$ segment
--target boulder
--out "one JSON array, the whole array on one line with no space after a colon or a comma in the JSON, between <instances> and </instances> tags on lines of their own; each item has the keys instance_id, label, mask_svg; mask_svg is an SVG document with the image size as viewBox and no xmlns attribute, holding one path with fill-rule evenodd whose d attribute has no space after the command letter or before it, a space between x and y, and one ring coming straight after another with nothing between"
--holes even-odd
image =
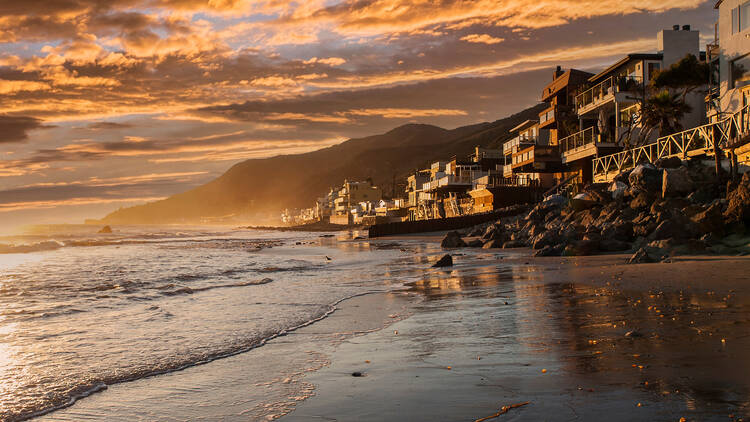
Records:
<instances>
[{"instance_id":1,"label":"boulder","mask_svg":"<svg viewBox=\"0 0 750 422\"><path fill-rule=\"evenodd\" d=\"M503 243L502 248L505 249L523 248L527 246L526 242L519 240L512 240Z\"/></svg>"},{"instance_id":2,"label":"boulder","mask_svg":"<svg viewBox=\"0 0 750 422\"><path fill-rule=\"evenodd\" d=\"M542 248L560 243L562 239L556 232L550 231L546 231L541 234L532 240L532 245L533 249L542 249Z\"/></svg>"},{"instance_id":3,"label":"boulder","mask_svg":"<svg viewBox=\"0 0 750 422\"><path fill-rule=\"evenodd\" d=\"M556 195L551 195L545 198L542 204L546 206L556 206L561 207L566 204L568 200L563 196L555 194Z\"/></svg>"},{"instance_id":4,"label":"boulder","mask_svg":"<svg viewBox=\"0 0 750 422\"><path fill-rule=\"evenodd\" d=\"M564 243L559 245L553 246L548 245L538 251L533 255L538 257L555 256L561 256L565 247Z\"/></svg>"},{"instance_id":5,"label":"boulder","mask_svg":"<svg viewBox=\"0 0 750 422\"><path fill-rule=\"evenodd\" d=\"M741 222L750 223L750 173L745 173L737 187L727 193L727 198L728 204L726 212L724 214L728 222Z\"/></svg>"},{"instance_id":6,"label":"boulder","mask_svg":"<svg viewBox=\"0 0 750 422\"><path fill-rule=\"evenodd\" d=\"M651 263L655 262L659 262L669 257L660 249L647 246L641 248L634 253L631 257L628 262L630 264Z\"/></svg>"},{"instance_id":7,"label":"boulder","mask_svg":"<svg viewBox=\"0 0 750 422\"><path fill-rule=\"evenodd\" d=\"M623 199L628 188L628 186L626 183L619 181L614 181L607 190L612 194L612 199L617 200Z\"/></svg>"},{"instance_id":8,"label":"boulder","mask_svg":"<svg viewBox=\"0 0 750 422\"><path fill-rule=\"evenodd\" d=\"M630 208L635 209L642 209L646 208L650 206L652 202L650 197L647 192L640 192L630 203Z\"/></svg>"},{"instance_id":9,"label":"boulder","mask_svg":"<svg viewBox=\"0 0 750 422\"><path fill-rule=\"evenodd\" d=\"M674 169L678 168L682 166L682 160L678 157L671 157L669 158L664 158L657 160L655 164L658 168L667 169Z\"/></svg>"},{"instance_id":10,"label":"boulder","mask_svg":"<svg viewBox=\"0 0 750 422\"><path fill-rule=\"evenodd\" d=\"M496 249L503 248L504 244L502 240L498 239L493 239L483 244L482 247L484 249Z\"/></svg>"},{"instance_id":11,"label":"boulder","mask_svg":"<svg viewBox=\"0 0 750 422\"><path fill-rule=\"evenodd\" d=\"M468 247L475 248L479 248L483 247L484 244L481 239L474 239L466 243Z\"/></svg>"},{"instance_id":12,"label":"boulder","mask_svg":"<svg viewBox=\"0 0 750 422\"><path fill-rule=\"evenodd\" d=\"M599 250L600 242L596 240L581 240L574 243L567 245L564 250L563 253L564 256L585 256L592 255L596 254Z\"/></svg>"},{"instance_id":13,"label":"boulder","mask_svg":"<svg viewBox=\"0 0 750 422\"><path fill-rule=\"evenodd\" d=\"M662 181L661 171L657 169L654 165L648 163L637 165L628 176L630 187L635 188L648 192L655 193L659 191L661 187Z\"/></svg>"},{"instance_id":14,"label":"boulder","mask_svg":"<svg viewBox=\"0 0 750 422\"><path fill-rule=\"evenodd\" d=\"M631 244L627 242L618 240L613 238L605 238L600 241L599 246L599 250L606 252L620 252L629 250L631 248Z\"/></svg>"},{"instance_id":15,"label":"boulder","mask_svg":"<svg viewBox=\"0 0 750 422\"><path fill-rule=\"evenodd\" d=\"M446 254L437 261L432 267L439 268L445 267L449 267L453 266L453 263L452 256L448 254Z\"/></svg>"},{"instance_id":16,"label":"boulder","mask_svg":"<svg viewBox=\"0 0 750 422\"><path fill-rule=\"evenodd\" d=\"M662 198L682 196L690 193L694 191L695 185L686 167L680 167L675 169L668 169L663 171L662 184Z\"/></svg>"},{"instance_id":17,"label":"boulder","mask_svg":"<svg viewBox=\"0 0 750 422\"><path fill-rule=\"evenodd\" d=\"M481 235L483 240L487 241L492 240L493 240L499 237L501 232L501 228L498 226L494 225L490 225Z\"/></svg>"},{"instance_id":18,"label":"boulder","mask_svg":"<svg viewBox=\"0 0 750 422\"><path fill-rule=\"evenodd\" d=\"M674 221L670 219L666 219L660 223L648 237L649 240L660 240L674 238L684 236L685 232L685 228L677 225Z\"/></svg>"},{"instance_id":19,"label":"boulder","mask_svg":"<svg viewBox=\"0 0 750 422\"><path fill-rule=\"evenodd\" d=\"M106 225L97 232L100 234L110 234L113 232L110 226L108 225Z\"/></svg>"},{"instance_id":20,"label":"boulder","mask_svg":"<svg viewBox=\"0 0 750 422\"><path fill-rule=\"evenodd\" d=\"M721 204L717 202L704 211L696 214L691 217L691 219L694 224L695 229L700 236L708 233L715 233L720 234L723 230L725 222L722 213L722 208Z\"/></svg>"},{"instance_id":21,"label":"boulder","mask_svg":"<svg viewBox=\"0 0 750 422\"><path fill-rule=\"evenodd\" d=\"M594 207L598 203L596 198L590 192L584 192L577 195L570 200L570 204L571 208L575 211L580 211L588 209Z\"/></svg>"},{"instance_id":22,"label":"boulder","mask_svg":"<svg viewBox=\"0 0 750 422\"><path fill-rule=\"evenodd\" d=\"M441 248L457 248L466 247L466 244L461 237L460 233L456 231L452 231L447 233L441 243Z\"/></svg>"}]
</instances>

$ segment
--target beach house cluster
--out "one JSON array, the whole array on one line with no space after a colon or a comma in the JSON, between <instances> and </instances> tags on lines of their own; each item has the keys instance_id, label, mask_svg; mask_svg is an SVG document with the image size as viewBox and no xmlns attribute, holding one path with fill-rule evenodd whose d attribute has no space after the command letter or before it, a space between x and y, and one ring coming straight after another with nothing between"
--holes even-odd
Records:
<instances>
[{"instance_id":1,"label":"beach house cluster","mask_svg":"<svg viewBox=\"0 0 750 422\"><path fill-rule=\"evenodd\" d=\"M652 162L665 157L719 156L717 162L733 171L745 172L750 160L750 0L724 0L715 4L719 14L713 41L701 52L699 32L688 25L678 25L657 34L658 51L651 53L627 52L618 60L598 73L556 67L549 83L541 89L540 101L546 105L537 118L523 122L511 130L513 136L498 149L476 148L468 158L451 157L408 175L403 198L385 198L381 190L368 182L346 182L318 200L315 207L305 211L306 221L327 221L342 225L439 219L487 213L506 206L537 201L552 193L573 195L589 183L610 183L619 172L643 162ZM659 73L691 58L710 67L710 74L697 86L684 90L682 100L688 106L674 124L681 130L666 134L644 123L645 107L656 107L648 97L647 91Z\"/></svg>"}]
</instances>

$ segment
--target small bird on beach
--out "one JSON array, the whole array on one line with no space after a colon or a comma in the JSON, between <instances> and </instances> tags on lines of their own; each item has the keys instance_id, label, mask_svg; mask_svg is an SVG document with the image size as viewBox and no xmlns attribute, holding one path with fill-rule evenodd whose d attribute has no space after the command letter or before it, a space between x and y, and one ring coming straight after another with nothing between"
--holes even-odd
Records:
<instances>
[{"instance_id":1,"label":"small bird on beach","mask_svg":"<svg viewBox=\"0 0 750 422\"><path fill-rule=\"evenodd\" d=\"M331 261L333 259L327 256L325 256L325 257L327 261Z\"/></svg>"}]
</instances>

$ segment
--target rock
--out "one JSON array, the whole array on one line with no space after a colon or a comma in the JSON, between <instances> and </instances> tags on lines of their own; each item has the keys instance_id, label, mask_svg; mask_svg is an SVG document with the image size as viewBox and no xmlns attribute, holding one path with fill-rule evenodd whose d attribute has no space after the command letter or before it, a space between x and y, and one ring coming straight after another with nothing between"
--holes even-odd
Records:
<instances>
[{"instance_id":1,"label":"rock","mask_svg":"<svg viewBox=\"0 0 750 422\"><path fill-rule=\"evenodd\" d=\"M648 164L640 164L635 167L629 175L628 177L631 188L636 188L647 192L654 193L658 192L661 188L662 180L661 171L657 169L654 165L646 163Z\"/></svg>"},{"instance_id":2,"label":"rock","mask_svg":"<svg viewBox=\"0 0 750 422\"><path fill-rule=\"evenodd\" d=\"M626 183L619 181L614 181L607 190L612 194L612 199L617 200L623 199L628 188L628 186Z\"/></svg>"},{"instance_id":3,"label":"rock","mask_svg":"<svg viewBox=\"0 0 750 422\"><path fill-rule=\"evenodd\" d=\"M659 262L663 260L668 257L666 253L662 250L657 248L647 246L639 249L632 255L628 262L629 264L648 263Z\"/></svg>"},{"instance_id":4,"label":"rock","mask_svg":"<svg viewBox=\"0 0 750 422\"><path fill-rule=\"evenodd\" d=\"M577 195L570 200L570 204L571 208L575 211L580 211L588 209L594 207L598 203L595 197L591 194L587 192L584 192Z\"/></svg>"},{"instance_id":5,"label":"rock","mask_svg":"<svg viewBox=\"0 0 750 422\"><path fill-rule=\"evenodd\" d=\"M545 231L534 239L532 242L532 249L541 249L547 246L558 244L562 240L559 235L555 232L551 231Z\"/></svg>"},{"instance_id":6,"label":"rock","mask_svg":"<svg viewBox=\"0 0 750 422\"><path fill-rule=\"evenodd\" d=\"M728 206L726 211L724 214L728 222L739 222L750 223L750 173L745 173L737 187L731 191L727 193Z\"/></svg>"},{"instance_id":7,"label":"rock","mask_svg":"<svg viewBox=\"0 0 750 422\"><path fill-rule=\"evenodd\" d=\"M554 194L556 195L551 195L545 198L543 202L542 202L544 205L551 206L549 205L561 207L567 203L567 199L560 195L558 195Z\"/></svg>"},{"instance_id":8,"label":"rock","mask_svg":"<svg viewBox=\"0 0 750 422\"><path fill-rule=\"evenodd\" d=\"M585 256L592 255L599 251L600 242L595 240L581 240L566 246L563 252L563 256Z\"/></svg>"},{"instance_id":9,"label":"rock","mask_svg":"<svg viewBox=\"0 0 750 422\"><path fill-rule=\"evenodd\" d=\"M599 247L601 251L608 252L620 252L629 250L631 248L631 244L627 242L618 240L613 238L605 238L600 241Z\"/></svg>"},{"instance_id":10,"label":"rock","mask_svg":"<svg viewBox=\"0 0 750 422\"><path fill-rule=\"evenodd\" d=\"M668 219L661 222L652 233L648 236L649 240L661 240L671 238L679 237L685 235L685 227L678 227L672 220Z\"/></svg>"},{"instance_id":11,"label":"rock","mask_svg":"<svg viewBox=\"0 0 750 422\"><path fill-rule=\"evenodd\" d=\"M691 219L694 224L695 222L695 227L699 235L710 233L720 234L723 230L724 224L724 216L722 215L721 208L722 208L720 203L715 203L704 211L693 215Z\"/></svg>"},{"instance_id":12,"label":"rock","mask_svg":"<svg viewBox=\"0 0 750 422\"><path fill-rule=\"evenodd\" d=\"M503 249L510 249L521 248L528 247L526 243L520 240L512 240L510 241L504 242L502 246Z\"/></svg>"},{"instance_id":13,"label":"rock","mask_svg":"<svg viewBox=\"0 0 750 422\"><path fill-rule=\"evenodd\" d=\"M680 196L688 194L694 191L695 185L689 174L687 167L680 167L675 169L668 169L663 171L662 184L662 196L663 198Z\"/></svg>"},{"instance_id":14,"label":"rock","mask_svg":"<svg viewBox=\"0 0 750 422\"><path fill-rule=\"evenodd\" d=\"M485 229L483 227L479 226L478 226L474 228L469 232L468 237L481 237L485 233Z\"/></svg>"},{"instance_id":15,"label":"rock","mask_svg":"<svg viewBox=\"0 0 750 422\"><path fill-rule=\"evenodd\" d=\"M640 192L630 203L630 208L635 209L643 209L648 207L651 205L652 201L649 194L645 192Z\"/></svg>"},{"instance_id":16,"label":"rock","mask_svg":"<svg viewBox=\"0 0 750 422\"><path fill-rule=\"evenodd\" d=\"M479 248L483 247L484 243L479 239L473 239L467 243L467 246L473 248Z\"/></svg>"},{"instance_id":17,"label":"rock","mask_svg":"<svg viewBox=\"0 0 750 422\"><path fill-rule=\"evenodd\" d=\"M113 232L110 226L108 225L106 225L97 232L100 234L110 234Z\"/></svg>"},{"instance_id":18,"label":"rock","mask_svg":"<svg viewBox=\"0 0 750 422\"><path fill-rule=\"evenodd\" d=\"M502 240L498 239L494 239L487 242L483 244L482 248L485 249L496 249L503 248L504 244Z\"/></svg>"},{"instance_id":19,"label":"rock","mask_svg":"<svg viewBox=\"0 0 750 422\"><path fill-rule=\"evenodd\" d=\"M358 371L356 371L351 374L354 377L362 377L363 375L363 373Z\"/></svg>"},{"instance_id":20,"label":"rock","mask_svg":"<svg viewBox=\"0 0 750 422\"><path fill-rule=\"evenodd\" d=\"M565 247L564 243L554 246L546 246L536 252L534 256L540 257L553 256L561 256Z\"/></svg>"},{"instance_id":21,"label":"rock","mask_svg":"<svg viewBox=\"0 0 750 422\"><path fill-rule=\"evenodd\" d=\"M467 247L461 236L457 231L452 231L447 233L441 243L441 248L456 248Z\"/></svg>"},{"instance_id":22,"label":"rock","mask_svg":"<svg viewBox=\"0 0 750 422\"><path fill-rule=\"evenodd\" d=\"M657 160L655 164L658 168L669 169L673 169L678 168L682 166L682 160L678 157L671 157L669 158L664 158Z\"/></svg>"},{"instance_id":23,"label":"rock","mask_svg":"<svg viewBox=\"0 0 750 422\"><path fill-rule=\"evenodd\" d=\"M449 267L453 266L453 263L452 256L448 254L446 254L432 266L436 268Z\"/></svg>"}]
</instances>

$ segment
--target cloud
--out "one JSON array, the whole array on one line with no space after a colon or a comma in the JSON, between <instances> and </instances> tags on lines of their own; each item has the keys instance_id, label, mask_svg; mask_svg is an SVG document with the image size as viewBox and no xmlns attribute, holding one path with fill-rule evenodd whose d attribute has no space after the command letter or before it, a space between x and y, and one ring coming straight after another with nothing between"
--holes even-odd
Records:
<instances>
[{"instance_id":1,"label":"cloud","mask_svg":"<svg viewBox=\"0 0 750 422\"><path fill-rule=\"evenodd\" d=\"M132 124L115 122L103 121L95 122L91 123L86 126L88 129L97 130L111 130L132 128L133 126Z\"/></svg>"},{"instance_id":2,"label":"cloud","mask_svg":"<svg viewBox=\"0 0 750 422\"><path fill-rule=\"evenodd\" d=\"M36 129L43 129L45 127L41 120L36 118L25 116L13 116L0 114L0 144L5 143L9 143L25 141L29 138L29 132Z\"/></svg>"},{"instance_id":3,"label":"cloud","mask_svg":"<svg viewBox=\"0 0 750 422\"><path fill-rule=\"evenodd\" d=\"M493 37L487 34L471 34L460 38L460 40L472 43L480 43L489 45L502 43L506 39L502 38Z\"/></svg>"}]
</instances>

